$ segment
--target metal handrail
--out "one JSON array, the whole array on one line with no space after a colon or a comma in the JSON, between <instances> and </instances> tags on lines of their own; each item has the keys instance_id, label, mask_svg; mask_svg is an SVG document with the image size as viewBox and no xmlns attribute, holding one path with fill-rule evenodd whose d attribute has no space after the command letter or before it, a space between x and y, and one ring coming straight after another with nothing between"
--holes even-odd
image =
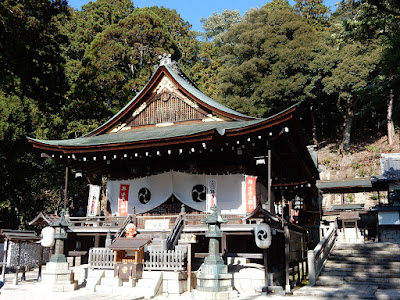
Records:
<instances>
[{"instance_id":1,"label":"metal handrail","mask_svg":"<svg viewBox=\"0 0 400 300\"><path fill-rule=\"evenodd\" d=\"M175 246L183 230L184 224L184 218L182 214L180 214L176 219L173 227L169 236L168 235L167 244L167 249L170 250Z\"/></svg>"}]
</instances>

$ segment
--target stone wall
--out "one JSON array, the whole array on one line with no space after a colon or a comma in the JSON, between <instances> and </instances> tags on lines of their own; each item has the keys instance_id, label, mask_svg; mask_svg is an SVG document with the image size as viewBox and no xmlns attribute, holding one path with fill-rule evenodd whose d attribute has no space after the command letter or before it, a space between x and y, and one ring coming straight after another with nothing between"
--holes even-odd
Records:
<instances>
[{"instance_id":1,"label":"stone wall","mask_svg":"<svg viewBox=\"0 0 400 300\"><path fill-rule=\"evenodd\" d=\"M359 193L347 193L343 194L337 193L328 193L323 195L322 206L323 211L332 211L334 205L349 204L364 204L364 210L368 210L379 203L388 203L387 196L387 192L380 192L379 197L379 201L377 197L377 192L361 192Z\"/></svg>"},{"instance_id":2,"label":"stone wall","mask_svg":"<svg viewBox=\"0 0 400 300\"><path fill-rule=\"evenodd\" d=\"M379 229L379 241L382 242L400 243L400 226L380 226Z\"/></svg>"}]
</instances>

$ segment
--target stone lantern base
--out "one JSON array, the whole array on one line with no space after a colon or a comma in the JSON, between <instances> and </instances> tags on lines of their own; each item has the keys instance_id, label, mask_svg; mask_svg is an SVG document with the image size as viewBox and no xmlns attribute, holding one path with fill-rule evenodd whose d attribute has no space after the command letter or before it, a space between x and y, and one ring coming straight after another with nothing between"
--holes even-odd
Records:
<instances>
[{"instance_id":1,"label":"stone lantern base","mask_svg":"<svg viewBox=\"0 0 400 300\"><path fill-rule=\"evenodd\" d=\"M198 277L198 282L197 289L193 291L192 298L198 300L196 299L205 300L220 300L236 298L238 297L237 291L233 290L232 285L232 274L225 273L225 274L212 275L210 274L200 274Z\"/></svg>"},{"instance_id":2,"label":"stone lantern base","mask_svg":"<svg viewBox=\"0 0 400 300\"><path fill-rule=\"evenodd\" d=\"M42 281L41 283L45 289L49 289L54 292L64 292L73 291L77 289L77 282L73 280L73 274L72 270L70 270L68 266L68 262L48 262L46 265L46 270L42 272Z\"/></svg>"}]
</instances>

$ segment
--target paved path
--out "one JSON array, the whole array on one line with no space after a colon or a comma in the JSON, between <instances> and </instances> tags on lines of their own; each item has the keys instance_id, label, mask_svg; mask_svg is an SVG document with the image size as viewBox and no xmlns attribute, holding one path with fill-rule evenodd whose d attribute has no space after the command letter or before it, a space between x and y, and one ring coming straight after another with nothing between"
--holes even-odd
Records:
<instances>
[{"instance_id":1,"label":"paved path","mask_svg":"<svg viewBox=\"0 0 400 300\"><path fill-rule=\"evenodd\" d=\"M130 296L95 293L89 290L82 288L72 292L50 292L42 285L36 281L37 275L37 271L31 271L26 273L26 281L19 281L19 285L14 285L13 280L16 274L6 274L6 282L2 289L1 288L0 300L6 299L9 300L115 300L128 300L137 299L134 295ZM236 299L245 300L253 300L272 299L276 300L305 299L313 300L324 299L320 298L270 295L267 297L263 295L242 295ZM189 293L185 293L180 296L158 296L153 299L160 300L167 299L172 300L176 299L183 300L193 300Z\"/></svg>"}]
</instances>

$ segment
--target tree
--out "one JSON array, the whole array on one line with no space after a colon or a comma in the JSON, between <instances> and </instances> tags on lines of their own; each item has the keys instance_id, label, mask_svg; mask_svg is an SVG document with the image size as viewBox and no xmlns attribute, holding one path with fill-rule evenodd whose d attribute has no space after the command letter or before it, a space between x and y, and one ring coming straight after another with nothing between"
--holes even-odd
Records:
<instances>
[{"instance_id":1,"label":"tree","mask_svg":"<svg viewBox=\"0 0 400 300\"><path fill-rule=\"evenodd\" d=\"M295 11L304 17L311 24L314 29L319 30L323 30L327 28L329 24L330 11L328 7L323 4L323 0L296 0L296 4L294 5Z\"/></svg>"},{"instance_id":2,"label":"tree","mask_svg":"<svg viewBox=\"0 0 400 300\"><path fill-rule=\"evenodd\" d=\"M118 23L109 27L101 33L96 36L85 54L83 68L80 73L79 78L82 85L78 91L76 104L71 108L74 113L78 114L78 119L84 119L91 115L97 119L96 123L104 121L114 114L126 104L129 98L133 97L144 86L154 69L154 65L158 63L158 56L164 53L170 53L174 55L179 55L179 51L170 34L160 18L150 9L146 8L135 9L132 14Z\"/></svg>"},{"instance_id":3,"label":"tree","mask_svg":"<svg viewBox=\"0 0 400 300\"><path fill-rule=\"evenodd\" d=\"M322 60L329 60L333 65L332 70L330 75L325 77L322 81L324 85L324 91L329 95L336 95L337 99L337 106L343 117L343 128L342 149L346 151L350 151L351 133L352 125L356 110L357 104L359 104L362 91L367 88L376 71L379 60L381 49L378 44L363 44L359 42L352 42L342 46L332 47L330 51L323 56Z\"/></svg>"},{"instance_id":4,"label":"tree","mask_svg":"<svg viewBox=\"0 0 400 300\"><path fill-rule=\"evenodd\" d=\"M222 53L226 54L222 58L224 63L221 73L221 81L220 86L224 103L234 109L254 116L263 117L279 111L297 102L302 101L314 96L314 84L309 66L315 55L317 42L317 36L305 19L293 12L292 8L287 4L282 8L282 1L274 1L259 9L249 13L243 22L233 27L224 34Z\"/></svg>"},{"instance_id":5,"label":"tree","mask_svg":"<svg viewBox=\"0 0 400 300\"><path fill-rule=\"evenodd\" d=\"M380 65L377 75L371 83L372 87L370 92L375 96L371 98L372 108L376 109L380 107L380 101L375 101L383 96L387 99L386 104L386 116L388 143L393 145L393 138L395 133L393 115L396 105L395 100L400 96L399 82L400 76L398 65L400 57L399 43L400 37L399 31L400 27L399 23L400 15L400 4L395 1L372 0L362 1L342 1L342 6L352 9L353 13L348 18L343 20L344 29L341 33L341 39L345 41L350 40L356 40L362 42L379 42L383 48Z\"/></svg>"},{"instance_id":6,"label":"tree","mask_svg":"<svg viewBox=\"0 0 400 300\"><path fill-rule=\"evenodd\" d=\"M221 35L234 25L240 22L242 19L238 10L234 10L224 9L221 14L215 12L207 18L201 18L200 22L204 23L203 24L203 28L205 32L203 35L206 40L217 39L221 37Z\"/></svg>"},{"instance_id":7,"label":"tree","mask_svg":"<svg viewBox=\"0 0 400 300\"><path fill-rule=\"evenodd\" d=\"M16 228L27 221L33 218L35 214L46 206L52 191L56 191L59 186L58 166L51 162L43 163L26 140L26 135L48 138L58 137L61 122L57 111L65 102L64 94L68 89L64 71L64 60L61 54L61 45L68 43L65 37L57 28L57 17L68 14L66 1L32 0L25 0L17 1L5 0L0 3L0 62L2 66L0 70L0 164L2 168L0 175L0 228Z\"/></svg>"},{"instance_id":8,"label":"tree","mask_svg":"<svg viewBox=\"0 0 400 300\"><path fill-rule=\"evenodd\" d=\"M67 88L63 66L65 62L60 55L60 45L67 43L66 37L60 34L54 22L55 16L67 13L66 1L32 0L15 1L9 0L0 2L0 63L2 67L0 71L0 85L7 93L21 93L37 101L41 110L49 112L53 109L58 108L63 102L63 96Z\"/></svg>"},{"instance_id":9,"label":"tree","mask_svg":"<svg viewBox=\"0 0 400 300\"><path fill-rule=\"evenodd\" d=\"M161 19L163 24L167 29L169 33L171 38L177 46L179 52L174 55L179 58L180 67L186 72L190 75L192 75L191 71L191 67L195 64L198 59L197 55L199 51L200 46L200 42L196 39L197 33L191 30L192 25L191 27L190 23L182 19L182 17L174 10L162 7L150 7L149 9L157 15Z\"/></svg>"}]
</instances>

